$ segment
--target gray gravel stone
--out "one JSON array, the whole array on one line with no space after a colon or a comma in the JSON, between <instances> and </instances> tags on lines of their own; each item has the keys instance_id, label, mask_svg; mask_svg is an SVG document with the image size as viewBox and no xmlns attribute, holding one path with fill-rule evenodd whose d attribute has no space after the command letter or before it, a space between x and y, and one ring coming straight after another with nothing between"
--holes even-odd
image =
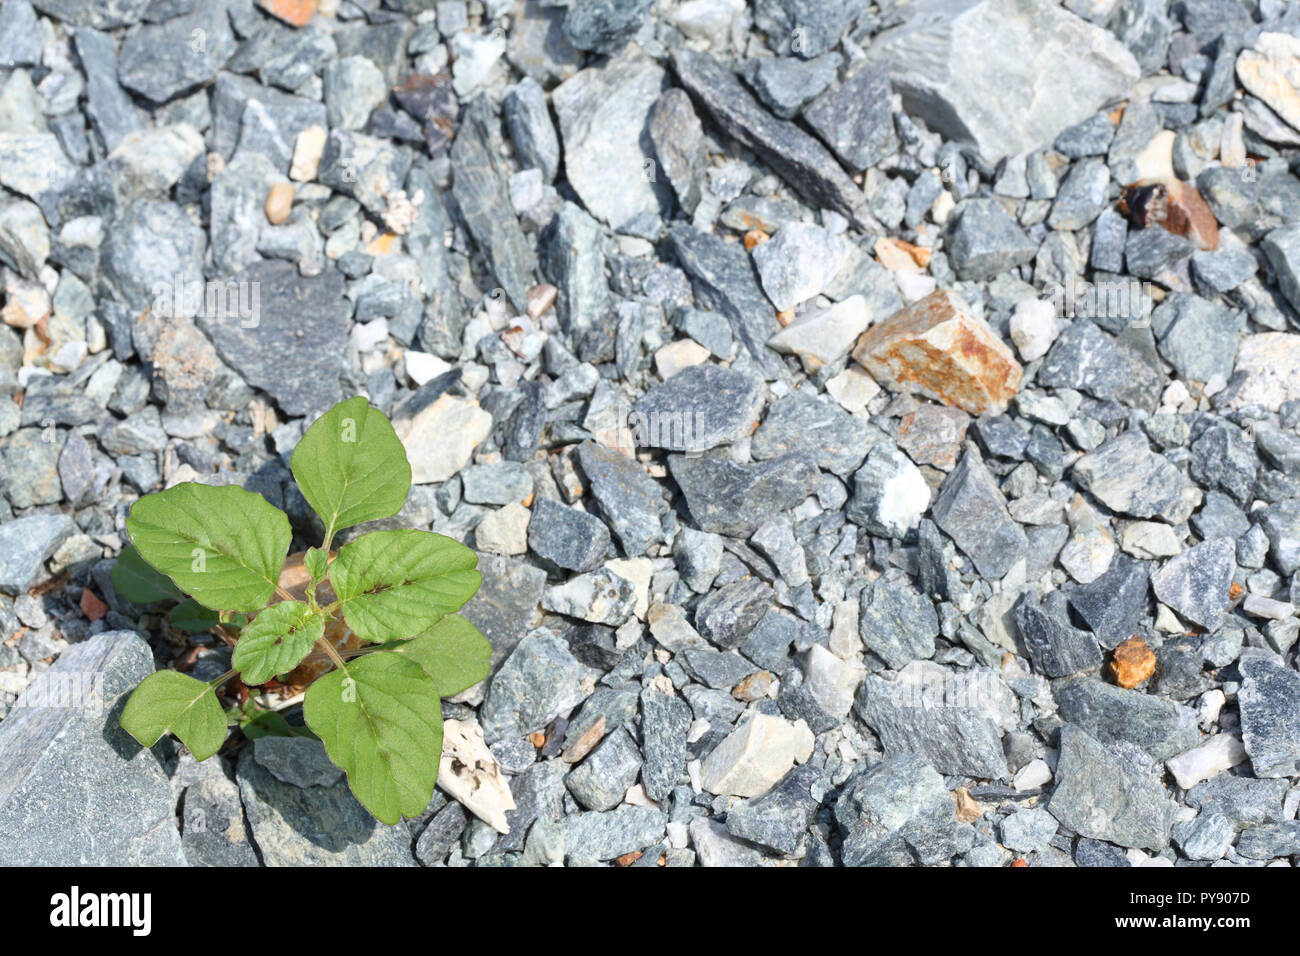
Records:
<instances>
[{"instance_id":1,"label":"gray gravel stone","mask_svg":"<svg viewBox=\"0 0 1300 956\"><path fill-rule=\"evenodd\" d=\"M842 851L843 863L848 866L905 866L919 862L929 864L945 861L955 853L957 823L953 801L937 771L916 754L900 754L857 773L847 782L834 807L835 817L845 835Z\"/></svg>"},{"instance_id":2,"label":"gray gravel stone","mask_svg":"<svg viewBox=\"0 0 1300 956\"><path fill-rule=\"evenodd\" d=\"M1174 815L1174 805L1152 768L1143 765L1121 748L1104 745L1078 726L1067 722L1061 729L1061 750L1056 774L1057 784L1047 808L1062 824L1082 835L1128 847L1162 850L1169 841Z\"/></svg>"},{"instance_id":3,"label":"gray gravel stone","mask_svg":"<svg viewBox=\"0 0 1300 956\"><path fill-rule=\"evenodd\" d=\"M939 624L932 601L905 581L879 578L861 593L858 630L865 646L896 670L913 660L930 658L934 653Z\"/></svg>"},{"instance_id":4,"label":"gray gravel stone","mask_svg":"<svg viewBox=\"0 0 1300 956\"><path fill-rule=\"evenodd\" d=\"M175 802L157 754L136 744L117 723L126 695L155 668L149 646L132 631L106 631L68 649L51 668L36 678L0 725L0 863L11 866L42 865L182 865L186 862L175 820Z\"/></svg>"},{"instance_id":5,"label":"gray gravel stone","mask_svg":"<svg viewBox=\"0 0 1300 956\"><path fill-rule=\"evenodd\" d=\"M1151 578L1152 588L1157 598L1188 620L1209 630L1217 629L1225 613L1229 597L1228 592L1235 566L1235 544L1228 539L1213 539L1204 542L1170 559Z\"/></svg>"},{"instance_id":6,"label":"gray gravel stone","mask_svg":"<svg viewBox=\"0 0 1300 956\"><path fill-rule=\"evenodd\" d=\"M551 720L572 710L585 696L581 686L583 668L560 638L541 628L524 638L492 677L480 713L485 739L490 743L510 737L519 737L544 729Z\"/></svg>"},{"instance_id":7,"label":"gray gravel stone","mask_svg":"<svg viewBox=\"0 0 1300 956\"><path fill-rule=\"evenodd\" d=\"M1085 730L1100 743L1107 744L1122 741L1138 746L1156 761L1162 762L1196 745L1199 739L1195 712L1188 708L1140 691L1122 689L1093 678L1069 677L1054 682L1052 689L1061 717Z\"/></svg>"},{"instance_id":8,"label":"gray gravel stone","mask_svg":"<svg viewBox=\"0 0 1300 956\"><path fill-rule=\"evenodd\" d=\"M968 555L982 574L995 578L1001 578L1026 551L1027 543L1023 529L1011 519L1006 509L1005 499L973 444L967 443L961 459L944 481L931 511L934 522Z\"/></svg>"},{"instance_id":9,"label":"gray gravel stone","mask_svg":"<svg viewBox=\"0 0 1300 956\"><path fill-rule=\"evenodd\" d=\"M648 391L634 406L629 421L640 445L673 451L699 453L724 444L734 443L751 432L764 404L764 389L761 383L743 373L708 363L689 367Z\"/></svg>"},{"instance_id":10,"label":"gray gravel stone","mask_svg":"<svg viewBox=\"0 0 1300 956\"><path fill-rule=\"evenodd\" d=\"M747 539L769 515L793 508L814 491L818 473L815 463L800 455L786 455L760 463L740 465L721 457L670 456L669 471L684 495L692 520L699 530Z\"/></svg>"},{"instance_id":11,"label":"gray gravel stone","mask_svg":"<svg viewBox=\"0 0 1300 956\"><path fill-rule=\"evenodd\" d=\"M1257 777L1294 777L1300 769L1300 674L1284 665L1276 658L1263 654L1243 658L1239 666L1244 680L1238 696L1241 718L1242 740Z\"/></svg>"}]
</instances>

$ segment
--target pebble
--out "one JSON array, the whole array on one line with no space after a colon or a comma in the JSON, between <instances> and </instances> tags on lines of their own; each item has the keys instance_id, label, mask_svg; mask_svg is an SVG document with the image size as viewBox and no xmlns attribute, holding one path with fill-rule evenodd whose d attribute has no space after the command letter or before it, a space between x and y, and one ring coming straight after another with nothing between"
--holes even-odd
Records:
<instances>
[{"instance_id":1,"label":"pebble","mask_svg":"<svg viewBox=\"0 0 1300 956\"><path fill-rule=\"evenodd\" d=\"M804 763L812 753L814 737L804 721L791 722L759 712L751 712L750 716L706 757L701 768L701 783L708 792L743 797L757 797L767 792L780 781L795 763Z\"/></svg>"}]
</instances>

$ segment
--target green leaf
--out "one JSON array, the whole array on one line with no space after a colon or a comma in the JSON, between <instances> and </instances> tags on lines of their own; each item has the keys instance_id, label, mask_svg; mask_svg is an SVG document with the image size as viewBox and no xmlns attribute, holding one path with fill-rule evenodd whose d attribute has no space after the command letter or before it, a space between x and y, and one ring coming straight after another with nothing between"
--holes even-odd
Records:
<instances>
[{"instance_id":1,"label":"green leaf","mask_svg":"<svg viewBox=\"0 0 1300 956\"><path fill-rule=\"evenodd\" d=\"M196 679L172 670L161 670L144 679L131 695L121 715L120 725L143 746L151 747L167 732L173 733L188 747L196 760L204 760L216 753L226 739L227 719L211 686Z\"/></svg>"},{"instance_id":2,"label":"green leaf","mask_svg":"<svg viewBox=\"0 0 1300 956\"><path fill-rule=\"evenodd\" d=\"M113 585L120 595L135 604L145 605L167 600L175 600L184 596L171 580L146 563L134 546L128 544L121 551L110 575Z\"/></svg>"},{"instance_id":3,"label":"green leaf","mask_svg":"<svg viewBox=\"0 0 1300 956\"><path fill-rule=\"evenodd\" d=\"M328 553L320 548L310 548L304 556L304 566L313 582L319 582L325 577L328 561Z\"/></svg>"},{"instance_id":4,"label":"green leaf","mask_svg":"<svg viewBox=\"0 0 1300 956\"><path fill-rule=\"evenodd\" d=\"M187 599L174 607L168 615L171 624L179 630L191 633L201 633L220 623L218 613L201 605L192 599Z\"/></svg>"},{"instance_id":5,"label":"green leaf","mask_svg":"<svg viewBox=\"0 0 1300 956\"><path fill-rule=\"evenodd\" d=\"M380 821L393 826L403 815L412 819L427 809L437 777L442 741L441 707L437 687L420 666L405 656L389 653L369 653L318 679L305 693L304 716L309 727L320 737L331 760L346 772L353 794Z\"/></svg>"},{"instance_id":6,"label":"green leaf","mask_svg":"<svg viewBox=\"0 0 1300 956\"><path fill-rule=\"evenodd\" d=\"M287 517L257 494L232 486L217 487L183 482L164 491L141 498L134 505L126 521L127 533L145 561L166 575L201 604L215 610L260 611L272 596L290 543L291 531Z\"/></svg>"},{"instance_id":7,"label":"green leaf","mask_svg":"<svg viewBox=\"0 0 1300 956\"><path fill-rule=\"evenodd\" d=\"M238 708L232 708L231 712L246 738L251 740L267 736L281 736L285 737L298 736L315 739L315 735L305 728L292 725L278 711L261 708L251 698Z\"/></svg>"},{"instance_id":8,"label":"green leaf","mask_svg":"<svg viewBox=\"0 0 1300 956\"><path fill-rule=\"evenodd\" d=\"M276 675L289 672L307 655L316 641L323 635L324 617L301 602L285 601L262 611L242 632L234 652L232 666L241 672L243 683L253 686L264 683Z\"/></svg>"},{"instance_id":9,"label":"green leaf","mask_svg":"<svg viewBox=\"0 0 1300 956\"><path fill-rule=\"evenodd\" d=\"M387 417L359 396L338 403L309 427L297 445L291 459L292 471L305 498L325 523L327 544L339 529L396 514L404 504L411 485L411 469L403 446Z\"/></svg>"},{"instance_id":10,"label":"green leaf","mask_svg":"<svg viewBox=\"0 0 1300 956\"><path fill-rule=\"evenodd\" d=\"M392 648L395 653L403 654L416 661L433 680L442 697L450 697L480 682L488 676L492 648L487 639L465 618L453 614L447 616L421 634Z\"/></svg>"},{"instance_id":11,"label":"green leaf","mask_svg":"<svg viewBox=\"0 0 1300 956\"><path fill-rule=\"evenodd\" d=\"M452 539L432 532L408 529L370 532L342 548L331 569L331 578L348 625L366 642L385 642L418 634L464 605L481 583L475 552Z\"/></svg>"}]
</instances>

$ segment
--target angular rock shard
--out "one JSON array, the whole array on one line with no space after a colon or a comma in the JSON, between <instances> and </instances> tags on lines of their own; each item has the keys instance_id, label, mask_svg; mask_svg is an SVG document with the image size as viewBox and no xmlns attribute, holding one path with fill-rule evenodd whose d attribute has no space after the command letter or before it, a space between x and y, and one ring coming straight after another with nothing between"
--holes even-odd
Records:
<instances>
[{"instance_id":1,"label":"angular rock shard","mask_svg":"<svg viewBox=\"0 0 1300 956\"><path fill-rule=\"evenodd\" d=\"M1008 348L960 297L948 290L937 290L866 331L852 353L855 360L869 370L877 381L896 391L913 391L975 414L1000 413L1018 390L1023 370Z\"/></svg>"},{"instance_id":2,"label":"angular rock shard","mask_svg":"<svg viewBox=\"0 0 1300 956\"><path fill-rule=\"evenodd\" d=\"M1122 98L1141 74L1135 58L1114 35L1077 17L1049 0L924 0L913 4L904 23L877 35L867 53L870 60L888 59L894 88L902 95L905 110L948 138L970 143L990 162L1050 144L1061 131L1090 117L1102 107Z\"/></svg>"}]
</instances>

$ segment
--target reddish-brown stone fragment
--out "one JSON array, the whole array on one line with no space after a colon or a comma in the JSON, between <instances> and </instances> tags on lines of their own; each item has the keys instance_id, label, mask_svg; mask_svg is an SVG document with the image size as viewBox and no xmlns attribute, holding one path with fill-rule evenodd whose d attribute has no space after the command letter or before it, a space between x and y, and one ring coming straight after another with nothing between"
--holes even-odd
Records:
<instances>
[{"instance_id":1,"label":"reddish-brown stone fragment","mask_svg":"<svg viewBox=\"0 0 1300 956\"><path fill-rule=\"evenodd\" d=\"M854 350L853 358L867 369L879 383L895 391L916 392L947 405L958 407L975 415L1002 412L1018 390L1023 372L1010 350L973 310L952 291L938 290L898 312L863 334Z\"/></svg>"}]
</instances>

